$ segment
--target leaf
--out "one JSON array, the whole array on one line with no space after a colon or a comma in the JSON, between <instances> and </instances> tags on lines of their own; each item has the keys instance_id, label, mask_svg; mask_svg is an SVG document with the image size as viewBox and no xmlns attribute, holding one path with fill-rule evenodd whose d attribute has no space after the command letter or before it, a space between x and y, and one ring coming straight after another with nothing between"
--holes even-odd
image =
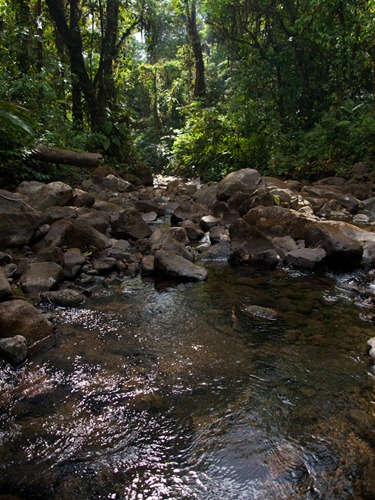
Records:
<instances>
[{"instance_id":1,"label":"leaf","mask_svg":"<svg viewBox=\"0 0 375 500\"><path fill-rule=\"evenodd\" d=\"M15 129L19 131L22 131L28 133L29 135L33 135L34 133L31 127L23 120L11 112L0 109L0 123L2 123L5 125L9 125Z\"/></svg>"}]
</instances>

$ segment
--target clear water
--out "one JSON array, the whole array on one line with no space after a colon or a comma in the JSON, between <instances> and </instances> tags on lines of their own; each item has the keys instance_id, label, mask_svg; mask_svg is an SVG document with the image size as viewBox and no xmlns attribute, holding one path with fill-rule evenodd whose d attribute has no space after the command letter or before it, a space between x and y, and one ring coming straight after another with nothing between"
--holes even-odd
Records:
<instances>
[{"instance_id":1,"label":"clear water","mask_svg":"<svg viewBox=\"0 0 375 500\"><path fill-rule=\"evenodd\" d=\"M365 498L372 490L366 479L375 457L373 384L375 372L366 355L366 341L375 335L372 319L372 303L353 288L353 277L312 276L281 271L265 272L225 267L210 268L208 282L197 284L154 283L128 279L114 283L78 309L59 309L56 314L57 331L50 345L18 369L2 367L0 373L0 495L11 494L23 499L89 500L94 499L288 499ZM277 314L276 319L260 319L249 314L249 305L272 308Z\"/></svg>"}]
</instances>

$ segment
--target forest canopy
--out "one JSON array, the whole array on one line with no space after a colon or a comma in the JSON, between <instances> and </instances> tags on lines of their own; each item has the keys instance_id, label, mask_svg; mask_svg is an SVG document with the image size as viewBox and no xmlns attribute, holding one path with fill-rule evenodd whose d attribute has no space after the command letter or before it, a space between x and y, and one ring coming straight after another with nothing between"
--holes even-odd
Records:
<instances>
[{"instance_id":1,"label":"forest canopy","mask_svg":"<svg viewBox=\"0 0 375 500\"><path fill-rule=\"evenodd\" d=\"M306 177L342 172L356 161L375 162L375 0L158 0L0 0L0 178L48 180L61 174L61 170L37 163L33 153L38 144L72 150L101 153L109 164L118 169L131 169L145 162L153 172L177 173L188 176L200 176L205 180L217 180L231 171L246 167L256 168L264 174Z\"/></svg>"}]
</instances>

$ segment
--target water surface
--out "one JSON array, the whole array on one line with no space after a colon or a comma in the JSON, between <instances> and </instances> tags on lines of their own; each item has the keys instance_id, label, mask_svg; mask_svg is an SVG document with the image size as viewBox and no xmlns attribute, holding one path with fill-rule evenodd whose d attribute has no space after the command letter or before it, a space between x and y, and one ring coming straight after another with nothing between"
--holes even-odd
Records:
<instances>
[{"instance_id":1,"label":"water surface","mask_svg":"<svg viewBox=\"0 0 375 500\"><path fill-rule=\"evenodd\" d=\"M370 477L374 470L374 369L367 364L366 341L375 334L372 319L372 302L353 283L355 276L318 276L280 271L265 272L224 267L210 267L208 282L196 284L157 283L126 278L93 295L80 309L58 309L56 315L57 331L50 345L18 369L3 367L0 374L0 494L11 494L27 499L228 499L363 498L372 493ZM248 313L252 306L274 309L277 318L260 318Z\"/></svg>"}]
</instances>

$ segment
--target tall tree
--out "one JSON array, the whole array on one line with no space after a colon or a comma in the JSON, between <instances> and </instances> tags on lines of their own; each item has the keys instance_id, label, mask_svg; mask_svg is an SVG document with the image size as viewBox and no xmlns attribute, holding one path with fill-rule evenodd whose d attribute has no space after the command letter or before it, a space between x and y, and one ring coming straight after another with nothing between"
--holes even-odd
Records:
<instances>
[{"instance_id":1,"label":"tall tree","mask_svg":"<svg viewBox=\"0 0 375 500\"><path fill-rule=\"evenodd\" d=\"M126 39L141 22L141 11L134 10L127 17L127 22L121 28L120 34L120 12L121 0L108 0L99 2L97 14L99 27L97 35L99 39L98 58L99 62L94 74L85 57L82 30L86 28L87 19L94 15L94 11L86 12L83 1L77 0L69 0L67 7L62 0L46 0L50 14L65 45L69 54L72 75L73 89L73 101L76 120L80 121L80 95L82 91L87 106L89 118L92 130L102 132L106 130L106 124L109 120L108 114L114 110L116 100L113 70L113 65L118 55L119 48Z\"/></svg>"}]
</instances>

